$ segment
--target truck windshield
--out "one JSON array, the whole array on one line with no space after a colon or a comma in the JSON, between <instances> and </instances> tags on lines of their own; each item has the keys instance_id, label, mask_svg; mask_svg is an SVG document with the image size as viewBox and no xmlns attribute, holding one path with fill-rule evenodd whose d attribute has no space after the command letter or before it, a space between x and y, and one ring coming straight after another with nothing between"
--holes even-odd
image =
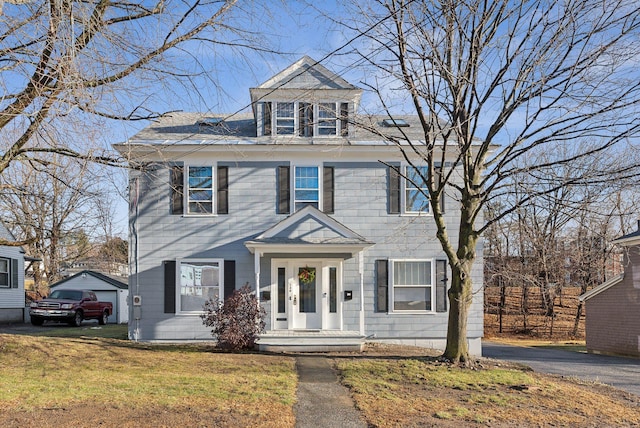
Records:
<instances>
[{"instance_id":1,"label":"truck windshield","mask_svg":"<svg viewBox=\"0 0 640 428\"><path fill-rule=\"evenodd\" d=\"M55 299L61 299L76 300L78 301L82 299L82 291L70 290L54 290L49 297Z\"/></svg>"}]
</instances>

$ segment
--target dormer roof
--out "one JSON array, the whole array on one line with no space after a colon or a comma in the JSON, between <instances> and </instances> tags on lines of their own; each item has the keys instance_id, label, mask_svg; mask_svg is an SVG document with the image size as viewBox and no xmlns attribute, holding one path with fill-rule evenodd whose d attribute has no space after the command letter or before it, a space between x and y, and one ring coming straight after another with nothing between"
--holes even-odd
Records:
<instances>
[{"instance_id":1,"label":"dormer roof","mask_svg":"<svg viewBox=\"0 0 640 428\"><path fill-rule=\"evenodd\" d=\"M334 89L361 90L344 79L326 68L321 64L310 57L306 55L288 67L257 87L250 89L315 89Z\"/></svg>"},{"instance_id":2,"label":"dormer roof","mask_svg":"<svg viewBox=\"0 0 640 428\"><path fill-rule=\"evenodd\" d=\"M344 102L353 103L353 110L357 111L363 90L353 85L308 56L304 56L299 60L258 86L250 89L251 101L254 106L254 114L256 103L262 101L271 101Z\"/></svg>"}]
</instances>

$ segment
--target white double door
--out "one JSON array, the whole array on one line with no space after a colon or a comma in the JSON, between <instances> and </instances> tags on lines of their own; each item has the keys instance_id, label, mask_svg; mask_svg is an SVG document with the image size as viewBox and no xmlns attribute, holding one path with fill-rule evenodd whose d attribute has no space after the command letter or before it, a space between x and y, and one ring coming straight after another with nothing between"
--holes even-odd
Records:
<instances>
[{"instance_id":1,"label":"white double door","mask_svg":"<svg viewBox=\"0 0 640 428\"><path fill-rule=\"evenodd\" d=\"M341 325L341 301L340 296L342 288L341 279L341 262L326 260L301 260L272 260L272 299L275 329L304 330L318 330L322 329L339 330Z\"/></svg>"}]
</instances>

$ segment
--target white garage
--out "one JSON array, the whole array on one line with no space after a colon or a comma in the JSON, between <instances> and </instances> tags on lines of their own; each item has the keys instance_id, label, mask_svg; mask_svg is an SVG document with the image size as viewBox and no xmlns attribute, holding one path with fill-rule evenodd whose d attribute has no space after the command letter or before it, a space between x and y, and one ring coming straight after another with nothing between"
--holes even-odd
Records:
<instances>
[{"instance_id":1,"label":"white garage","mask_svg":"<svg viewBox=\"0 0 640 428\"><path fill-rule=\"evenodd\" d=\"M99 301L111 302L114 308L113 313L108 319L108 323L116 323L120 324L128 322L128 284L119 280L100 273L95 271L85 270L50 286L51 291L57 288L64 289L87 290L94 291Z\"/></svg>"}]
</instances>

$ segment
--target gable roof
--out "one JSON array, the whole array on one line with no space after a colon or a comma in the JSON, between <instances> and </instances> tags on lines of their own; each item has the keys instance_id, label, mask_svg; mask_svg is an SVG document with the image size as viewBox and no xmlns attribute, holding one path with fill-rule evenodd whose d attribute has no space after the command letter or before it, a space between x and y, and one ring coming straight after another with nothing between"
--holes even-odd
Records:
<instances>
[{"instance_id":1,"label":"gable roof","mask_svg":"<svg viewBox=\"0 0 640 428\"><path fill-rule=\"evenodd\" d=\"M89 275L104 282L114 286L120 289L128 289L128 284L98 272L89 270L83 270L50 286L49 289L53 288L58 287L66 282L76 278L83 275Z\"/></svg>"},{"instance_id":2,"label":"gable roof","mask_svg":"<svg viewBox=\"0 0 640 428\"><path fill-rule=\"evenodd\" d=\"M263 252L300 253L304 251L318 253L347 253L354 254L374 244L313 206L308 205L265 231L253 239L245 242L245 246L249 249L251 253Z\"/></svg>"},{"instance_id":3,"label":"gable roof","mask_svg":"<svg viewBox=\"0 0 640 428\"><path fill-rule=\"evenodd\" d=\"M591 290L579 296L579 300L582 302L587 300L616 285L622 281L624 274L621 274L597 286Z\"/></svg>"},{"instance_id":4,"label":"gable roof","mask_svg":"<svg viewBox=\"0 0 640 428\"><path fill-rule=\"evenodd\" d=\"M251 89L334 89L360 90L358 88L325 67L317 61L306 55L300 59L255 88Z\"/></svg>"}]
</instances>

